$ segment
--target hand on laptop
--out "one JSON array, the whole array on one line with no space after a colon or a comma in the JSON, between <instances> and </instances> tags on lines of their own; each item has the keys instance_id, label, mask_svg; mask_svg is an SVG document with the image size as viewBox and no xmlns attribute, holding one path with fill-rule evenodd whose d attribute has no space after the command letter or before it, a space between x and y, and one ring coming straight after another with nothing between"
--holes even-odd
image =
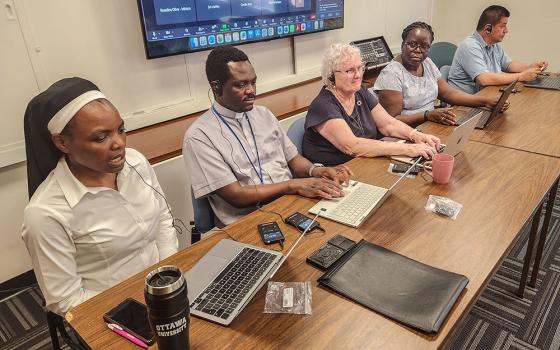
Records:
<instances>
[{"instance_id":1,"label":"hand on laptop","mask_svg":"<svg viewBox=\"0 0 560 350\"><path fill-rule=\"evenodd\" d=\"M531 66L538 68L541 71L539 72L545 71L549 64L548 62L544 60L539 60L541 61L536 61L531 64Z\"/></svg>"},{"instance_id":2,"label":"hand on laptop","mask_svg":"<svg viewBox=\"0 0 560 350\"><path fill-rule=\"evenodd\" d=\"M314 177L328 179L333 181L344 186L348 186L350 178L353 174L353 173L349 168L344 165L339 165L335 167L318 167L314 169L313 173Z\"/></svg>"},{"instance_id":3,"label":"hand on laptop","mask_svg":"<svg viewBox=\"0 0 560 350\"><path fill-rule=\"evenodd\" d=\"M288 181L289 190L289 194L296 194L310 198L319 198L330 199L345 196L341 185L334 181L322 178L309 177L311 178L303 178L293 179Z\"/></svg>"},{"instance_id":4,"label":"hand on laptop","mask_svg":"<svg viewBox=\"0 0 560 350\"><path fill-rule=\"evenodd\" d=\"M451 108L438 108L428 112L427 116L430 121L446 125L455 125L456 121L456 116L453 112Z\"/></svg>"},{"instance_id":5,"label":"hand on laptop","mask_svg":"<svg viewBox=\"0 0 560 350\"><path fill-rule=\"evenodd\" d=\"M421 156L427 159L431 159L433 155L437 153L437 152L434 147L428 145L424 143L415 143L413 144L406 144L402 145L407 148L405 152L406 155L410 157L416 157Z\"/></svg>"},{"instance_id":6,"label":"hand on laptop","mask_svg":"<svg viewBox=\"0 0 560 350\"><path fill-rule=\"evenodd\" d=\"M412 138L411 140L418 144L423 143L431 147L437 152L437 151L441 146L441 142L439 138L435 136L430 134L426 134L416 130L416 132L411 133Z\"/></svg>"},{"instance_id":7,"label":"hand on laptop","mask_svg":"<svg viewBox=\"0 0 560 350\"><path fill-rule=\"evenodd\" d=\"M489 97L485 98L484 107L485 107L491 110L495 107L498 102L500 98L500 96L496 97ZM506 101L500 110L500 112L504 112L505 111L509 108L510 102L508 101Z\"/></svg>"},{"instance_id":8,"label":"hand on laptop","mask_svg":"<svg viewBox=\"0 0 560 350\"><path fill-rule=\"evenodd\" d=\"M529 68L519 73L519 81L524 82L535 80L537 78L537 74L541 72L541 68L539 66L535 66L533 62Z\"/></svg>"}]
</instances>

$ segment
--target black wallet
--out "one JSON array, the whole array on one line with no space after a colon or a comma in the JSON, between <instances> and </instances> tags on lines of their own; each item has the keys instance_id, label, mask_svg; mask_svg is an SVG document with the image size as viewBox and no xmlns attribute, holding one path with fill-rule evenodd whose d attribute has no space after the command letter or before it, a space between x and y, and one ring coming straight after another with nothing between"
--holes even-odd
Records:
<instances>
[{"instance_id":1,"label":"black wallet","mask_svg":"<svg viewBox=\"0 0 560 350\"><path fill-rule=\"evenodd\" d=\"M332 238L326 243L317 250L313 252L311 256L307 257L306 261L311 264L321 269L325 270L327 269L346 252L355 245L356 242L345 237L340 235L337 235Z\"/></svg>"},{"instance_id":2,"label":"black wallet","mask_svg":"<svg viewBox=\"0 0 560 350\"><path fill-rule=\"evenodd\" d=\"M358 303L397 321L426 333L433 333L437 332L454 304L469 281L465 276L426 265L366 241L361 240L329 268L324 275L317 279L319 283L351 299Z\"/></svg>"}]
</instances>

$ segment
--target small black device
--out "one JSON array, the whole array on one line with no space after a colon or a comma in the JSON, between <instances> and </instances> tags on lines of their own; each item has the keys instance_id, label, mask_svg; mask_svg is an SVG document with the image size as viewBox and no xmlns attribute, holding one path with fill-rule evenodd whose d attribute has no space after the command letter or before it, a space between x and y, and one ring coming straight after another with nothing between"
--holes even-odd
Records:
<instances>
[{"instance_id":1,"label":"small black device","mask_svg":"<svg viewBox=\"0 0 560 350\"><path fill-rule=\"evenodd\" d=\"M287 217L284 222L297 228L301 232L305 231L310 224L312 224L308 231L309 232L316 228L321 229L324 233L324 229L320 225L319 221L314 221L309 217L305 215L298 212L295 212Z\"/></svg>"},{"instance_id":2,"label":"small black device","mask_svg":"<svg viewBox=\"0 0 560 350\"><path fill-rule=\"evenodd\" d=\"M115 324L121 327L126 332L141 340L147 344L150 345L154 343L155 339L148 320L147 307L143 304L132 298L127 298L117 306L105 314L104 314L103 319L110 324Z\"/></svg>"},{"instance_id":3,"label":"small black device","mask_svg":"<svg viewBox=\"0 0 560 350\"><path fill-rule=\"evenodd\" d=\"M356 242L345 237L341 235L337 235L330 239L327 243L322 246L306 259L308 263L321 269L327 269L347 251L354 246Z\"/></svg>"},{"instance_id":4,"label":"small black device","mask_svg":"<svg viewBox=\"0 0 560 350\"><path fill-rule=\"evenodd\" d=\"M519 89L513 89L512 88L511 93L519 93L523 90ZM506 88L500 88L499 90L500 92L504 92Z\"/></svg>"},{"instance_id":5,"label":"small black device","mask_svg":"<svg viewBox=\"0 0 560 350\"><path fill-rule=\"evenodd\" d=\"M413 165L405 164L393 164L392 171L394 173L404 173ZM414 167L410 172L409 174L416 175L417 175L419 171L418 166L414 166Z\"/></svg>"},{"instance_id":6,"label":"small black device","mask_svg":"<svg viewBox=\"0 0 560 350\"><path fill-rule=\"evenodd\" d=\"M369 71L373 69L380 69L386 66L393 59L393 55L383 36L373 38L350 42L359 49L362 60L365 65L365 70Z\"/></svg>"},{"instance_id":7,"label":"small black device","mask_svg":"<svg viewBox=\"0 0 560 350\"><path fill-rule=\"evenodd\" d=\"M265 244L279 243L283 249L283 247L285 238L280 228L276 222L269 222L267 223L262 223L257 225L258 230Z\"/></svg>"}]
</instances>

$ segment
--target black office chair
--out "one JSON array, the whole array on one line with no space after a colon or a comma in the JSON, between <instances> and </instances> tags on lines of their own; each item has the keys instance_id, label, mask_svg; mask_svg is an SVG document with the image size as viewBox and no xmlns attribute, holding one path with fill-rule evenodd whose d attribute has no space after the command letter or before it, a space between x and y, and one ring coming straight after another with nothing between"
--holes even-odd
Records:
<instances>
[{"instance_id":1,"label":"black office chair","mask_svg":"<svg viewBox=\"0 0 560 350\"><path fill-rule=\"evenodd\" d=\"M66 331L65 324L63 317L57 314L47 310L46 315L47 323L52 344L54 350L59 350L61 349L59 340L58 335L58 331L65 343L72 349L79 350L85 350L90 348L79 340L78 336L71 332L69 333ZM29 150L26 146L26 154L28 160L29 158ZM31 181L28 174L28 182Z\"/></svg>"},{"instance_id":2,"label":"black office chair","mask_svg":"<svg viewBox=\"0 0 560 350\"><path fill-rule=\"evenodd\" d=\"M86 345L83 344L73 332L67 332L65 326L65 322L62 316L59 315L48 310L46 314L47 319L47 323L52 344L54 350L59 350L61 349L58 336L58 331L65 343L73 350L89 350L90 348Z\"/></svg>"},{"instance_id":3,"label":"black office chair","mask_svg":"<svg viewBox=\"0 0 560 350\"><path fill-rule=\"evenodd\" d=\"M215 227L215 216L208 200L206 197L199 198L195 198L191 188L191 199L193 208L194 220L190 222L192 227L191 232L191 244L195 243L201 239L201 235L207 232Z\"/></svg>"}]
</instances>

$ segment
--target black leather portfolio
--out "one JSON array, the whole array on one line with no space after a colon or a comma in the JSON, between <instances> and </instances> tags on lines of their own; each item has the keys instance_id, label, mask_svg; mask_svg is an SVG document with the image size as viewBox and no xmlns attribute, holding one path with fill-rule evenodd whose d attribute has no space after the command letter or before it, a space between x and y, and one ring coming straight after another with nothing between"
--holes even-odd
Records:
<instances>
[{"instance_id":1,"label":"black leather portfolio","mask_svg":"<svg viewBox=\"0 0 560 350\"><path fill-rule=\"evenodd\" d=\"M452 307L468 282L468 278L462 275L435 268L421 263L366 241L362 240L331 266L323 276L318 279L319 283L379 313L409 326L427 333L437 332Z\"/></svg>"}]
</instances>

